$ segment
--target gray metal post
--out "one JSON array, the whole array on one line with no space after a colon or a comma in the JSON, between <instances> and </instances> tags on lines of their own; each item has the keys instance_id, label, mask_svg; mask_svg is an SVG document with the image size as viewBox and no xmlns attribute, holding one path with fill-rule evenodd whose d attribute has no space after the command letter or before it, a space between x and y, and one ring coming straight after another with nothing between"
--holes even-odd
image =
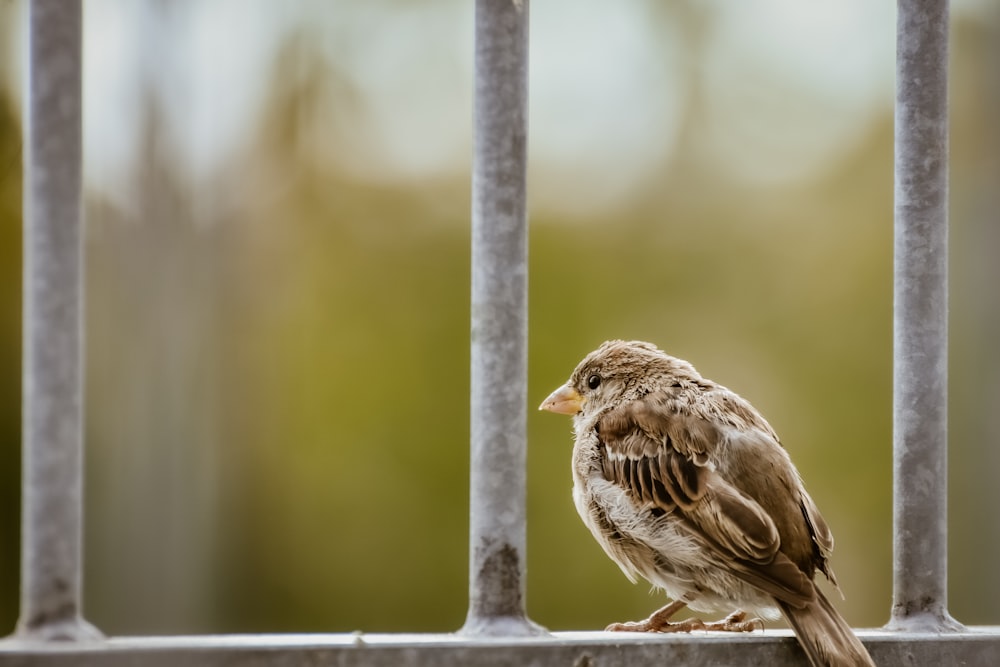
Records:
<instances>
[{"instance_id":1,"label":"gray metal post","mask_svg":"<svg viewBox=\"0 0 1000 667\"><path fill-rule=\"evenodd\" d=\"M900 630L947 630L961 627L947 613L947 350L948 125L947 92L949 9L948 0L898 0L895 136L894 396L893 405L894 493L894 589L890 628Z\"/></svg>"},{"instance_id":2,"label":"gray metal post","mask_svg":"<svg viewBox=\"0 0 1000 667\"><path fill-rule=\"evenodd\" d=\"M26 118L23 319L24 351L23 374L23 478L21 607L17 636L47 639L80 639L101 635L81 618L82 465L82 359L81 66L81 0L31 0L29 11L29 69Z\"/></svg>"},{"instance_id":3,"label":"gray metal post","mask_svg":"<svg viewBox=\"0 0 1000 667\"><path fill-rule=\"evenodd\" d=\"M527 619L525 611L526 499L527 260L526 159L528 0L477 0L475 12L475 143L472 185L472 272L470 554L470 599L468 616L462 632L475 635L533 634L543 631Z\"/></svg>"}]
</instances>

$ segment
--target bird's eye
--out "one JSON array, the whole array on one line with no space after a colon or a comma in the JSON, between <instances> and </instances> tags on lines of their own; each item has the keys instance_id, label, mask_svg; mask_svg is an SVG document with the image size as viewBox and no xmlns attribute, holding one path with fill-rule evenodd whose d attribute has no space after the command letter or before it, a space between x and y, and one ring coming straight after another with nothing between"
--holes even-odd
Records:
<instances>
[{"instance_id":1,"label":"bird's eye","mask_svg":"<svg viewBox=\"0 0 1000 667\"><path fill-rule=\"evenodd\" d=\"M589 376L587 381L588 387L593 390L599 386L601 382L601 378L598 374L593 374Z\"/></svg>"}]
</instances>

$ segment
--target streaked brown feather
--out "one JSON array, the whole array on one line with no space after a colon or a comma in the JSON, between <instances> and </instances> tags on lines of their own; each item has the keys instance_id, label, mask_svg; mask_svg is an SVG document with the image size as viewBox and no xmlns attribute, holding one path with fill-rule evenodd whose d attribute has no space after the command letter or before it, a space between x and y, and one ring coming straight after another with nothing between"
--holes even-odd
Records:
<instances>
[{"instance_id":1,"label":"streaked brown feather","mask_svg":"<svg viewBox=\"0 0 1000 667\"><path fill-rule=\"evenodd\" d=\"M793 606L801 606L812 598L813 585L807 572L779 551L780 537L774 522L757 502L725 481L709 464L710 456L723 436L718 427L705 420L683 413L675 399L664 392L654 393L611 410L599 420L596 431L605 451L604 473L607 479L625 488L638 504L651 504L667 512L677 511L722 559L734 564L734 574Z\"/></svg>"},{"instance_id":2,"label":"streaked brown feather","mask_svg":"<svg viewBox=\"0 0 1000 667\"><path fill-rule=\"evenodd\" d=\"M707 468L697 464L690 458L676 454L670 457L672 475L682 492L694 501L704 495L708 476L705 472Z\"/></svg>"},{"instance_id":3,"label":"streaked brown feather","mask_svg":"<svg viewBox=\"0 0 1000 667\"><path fill-rule=\"evenodd\" d=\"M733 574L746 582L756 586L771 595L776 599L794 608L802 608L814 599L816 591L815 583L794 563L785 555L779 552L768 562L750 564L736 561L732 569Z\"/></svg>"},{"instance_id":4,"label":"streaked brown feather","mask_svg":"<svg viewBox=\"0 0 1000 667\"><path fill-rule=\"evenodd\" d=\"M834 540L832 532L817 508L813 500L807 493L803 493L801 500L801 509L811 534L815 549L813 561L820 570L839 592L839 585L829 561L834 545Z\"/></svg>"}]
</instances>

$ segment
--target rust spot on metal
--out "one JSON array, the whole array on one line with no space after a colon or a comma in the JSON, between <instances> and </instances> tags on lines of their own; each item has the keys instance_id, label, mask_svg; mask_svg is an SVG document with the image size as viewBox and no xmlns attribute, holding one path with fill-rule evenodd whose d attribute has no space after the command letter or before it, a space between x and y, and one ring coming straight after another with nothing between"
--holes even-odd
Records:
<instances>
[{"instance_id":1,"label":"rust spot on metal","mask_svg":"<svg viewBox=\"0 0 1000 667\"><path fill-rule=\"evenodd\" d=\"M486 617L505 616L520 616L524 614L520 573L520 557L518 551L511 544L503 543L498 545L489 539L484 539L477 549L476 560L481 563L478 573L478 580L481 586L477 599L473 601L475 613Z\"/></svg>"}]
</instances>

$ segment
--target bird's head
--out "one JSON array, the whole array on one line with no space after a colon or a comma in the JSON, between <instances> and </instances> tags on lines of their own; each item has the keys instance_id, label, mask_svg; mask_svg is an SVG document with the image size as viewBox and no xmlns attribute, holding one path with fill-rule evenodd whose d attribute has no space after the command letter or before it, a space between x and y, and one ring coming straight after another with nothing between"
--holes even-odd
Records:
<instances>
[{"instance_id":1,"label":"bird's head","mask_svg":"<svg viewBox=\"0 0 1000 667\"><path fill-rule=\"evenodd\" d=\"M653 391L701 379L693 367L685 361L670 356L648 342L612 340L604 343L580 362L566 383L557 389L544 400L539 409L567 415L596 415L627 401L637 399Z\"/></svg>"}]
</instances>

